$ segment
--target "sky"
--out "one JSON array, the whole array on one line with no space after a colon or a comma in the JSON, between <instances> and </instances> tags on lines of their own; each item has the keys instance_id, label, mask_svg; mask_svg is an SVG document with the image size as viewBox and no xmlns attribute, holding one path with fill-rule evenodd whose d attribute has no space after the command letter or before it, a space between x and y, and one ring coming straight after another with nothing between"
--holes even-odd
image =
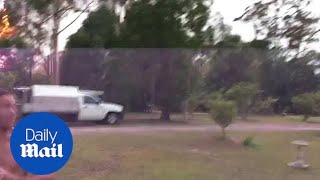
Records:
<instances>
[{"instance_id":1,"label":"sky","mask_svg":"<svg viewBox=\"0 0 320 180\"><path fill-rule=\"evenodd\" d=\"M231 25L232 27L232 34L237 34L241 36L244 41L248 41L253 40L254 36L254 32L253 25L251 24L247 24L240 22L234 22L233 20L237 17L241 16L244 12L246 8L247 7L251 5L256 1L253 0L215 0L215 2L212 8L216 12L220 12L223 16L226 24ZM311 11L315 14L315 15L320 16L320 0L313 0L311 5L309 6ZM320 50L320 42L316 43L315 43L308 46L309 47L316 50ZM318 33L318 38L320 38L320 33ZM319 22L319 26L320 28L320 24Z\"/></svg>"},{"instance_id":2,"label":"sky","mask_svg":"<svg viewBox=\"0 0 320 180\"><path fill-rule=\"evenodd\" d=\"M215 1L211 10L214 12L220 12L223 16L226 24L231 25L232 29L232 34L237 34L241 36L244 41L251 41L254 37L254 32L252 24L247 24L240 22L234 22L233 20L238 17L244 12L246 7L254 2L254 0L215 0ZM82 14L78 20L70 26L63 32L59 35L59 43L58 47L59 51L64 50L65 45L68 40L68 37L76 32L82 26L82 22L87 18L88 14ZM61 21L60 28L62 29L75 19L79 14L75 13L70 13L66 18ZM320 0L313 0L313 4L310 7L312 11L316 14L320 16ZM311 48L320 50L320 43L315 43L310 46ZM320 33L318 34L319 38L320 38ZM0 1L0 8L1 6L1 0Z\"/></svg>"},{"instance_id":3,"label":"sky","mask_svg":"<svg viewBox=\"0 0 320 180\"><path fill-rule=\"evenodd\" d=\"M226 25L227 24L232 26L232 33L235 33L241 35L244 41L249 41L253 38L253 34L254 32L252 26L252 25L239 22L233 22L233 19L240 16L244 11L247 6L250 5L250 0L215 0L215 2L211 10L214 12L220 12L224 17ZM69 36L73 34L81 27L83 20L85 20L87 16L87 14L83 14L76 22L60 35L59 40L59 50L63 50L67 41ZM70 14L69 16L64 19L61 23L61 27L64 27L72 21L73 21L77 14Z\"/></svg>"}]
</instances>

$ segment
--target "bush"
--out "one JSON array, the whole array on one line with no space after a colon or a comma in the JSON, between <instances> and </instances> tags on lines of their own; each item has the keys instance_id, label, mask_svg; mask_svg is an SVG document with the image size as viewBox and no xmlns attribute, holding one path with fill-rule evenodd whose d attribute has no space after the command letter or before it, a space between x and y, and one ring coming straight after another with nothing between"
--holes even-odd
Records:
<instances>
[{"instance_id":1,"label":"bush","mask_svg":"<svg viewBox=\"0 0 320 180\"><path fill-rule=\"evenodd\" d=\"M0 75L0 82L1 88L12 89L14 86L16 82L17 77L16 74L15 74L11 72L1 72Z\"/></svg>"},{"instance_id":2,"label":"bush","mask_svg":"<svg viewBox=\"0 0 320 180\"><path fill-rule=\"evenodd\" d=\"M304 94L297 96L292 99L292 102L294 107L297 112L303 114L304 116L303 120L306 121L313 113L315 109L317 103L316 102L314 98L315 96L315 94L311 93L307 93L305 94Z\"/></svg>"},{"instance_id":3,"label":"bush","mask_svg":"<svg viewBox=\"0 0 320 180\"><path fill-rule=\"evenodd\" d=\"M236 106L232 101L218 100L213 102L212 103L211 111L210 113L214 121L221 127L222 131L223 138L225 139L226 136L225 129L226 128L231 124L237 113L236 114L237 110Z\"/></svg>"},{"instance_id":4,"label":"bush","mask_svg":"<svg viewBox=\"0 0 320 180\"><path fill-rule=\"evenodd\" d=\"M242 143L243 146L247 147L256 148L257 146L256 142L255 144L254 141L254 137L250 136L252 137L247 137Z\"/></svg>"},{"instance_id":5,"label":"bush","mask_svg":"<svg viewBox=\"0 0 320 180\"><path fill-rule=\"evenodd\" d=\"M206 95L203 99L203 101L202 101L205 106L209 109L211 109L212 103L212 102L221 100L223 99L223 95L222 93L218 91L213 91L215 92L212 92Z\"/></svg>"},{"instance_id":6,"label":"bush","mask_svg":"<svg viewBox=\"0 0 320 180\"><path fill-rule=\"evenodd\" d=\"M226 92L226 96L227 98L236 102L238 109L239 107L239 112L242 118L242 119L246 119L250 109L250 107L252 104L255 97L258 93L259 91L257 85L255 84L244 82L240 82L242 83L239 83L234 86Z\"/></svg>"},{"instance_id":7,"label":"bush","mask_svg":"<svg viewBox=\"0 0 320 180\"><path fill-rule=\"evenodd\" d=\"M264 100L260 100L257 102L256 102L254 107L253 108L253 112L259 114L269 114L273 113L273 109L274 105L277 101L277 99L270 97L268 97L268 98Z\"/></svg>"},{"instance_id":8,"label":"bush","mask_svg":"<svg viewBox=\"0 0 320 180\"><path fill-rule=\"evenodd\" d=\"M193 120L193 113L201 104L201 97L197 95L192 95L185 101L184 108L184 112L187 113L187 112L191 114L191 120Z\"/></svg>"},{"instance_id":9,"label":"bush","mask_svg":"<svg viewBox=\"0 0 320 180\"><path fill-rule=\"evenodd\" d=\"M315 102L314 114L316 115L320 115L320 92L316 92L318 93L314 93L313 98Z\"/></svg>"}]
</instances>

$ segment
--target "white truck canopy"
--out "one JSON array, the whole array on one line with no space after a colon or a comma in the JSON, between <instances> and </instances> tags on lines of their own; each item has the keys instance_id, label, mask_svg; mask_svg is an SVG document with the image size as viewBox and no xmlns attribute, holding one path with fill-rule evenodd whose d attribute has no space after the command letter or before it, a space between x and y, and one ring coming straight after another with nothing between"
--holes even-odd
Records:
<instances>
[{"instance_id":1,"label":"white truck canopy","mask_svg":"<svg viewBox=\"0 0 320 180\"><path fill-rule=\"evenodd\" d=\"M80 93L86 95L96 96L100 96L104 94L104 92L103 91L99 91L87 90L80 90Z\"/></svg>"},{"instance_id":2,"label":"white truck canopy","mask_svg":"<svg viewBox=\"0 0 320 180\"><path fill-rule=\"evenodd\" d=\"M63 112L78 112L80 107L79 97L81 96L80 91L79 93L79 88L74 86L67 86L47 85L33 85L35 86L31 86L32 93L31 98L31 103L24 104L23 108L21 109L25 112L58 112L56 113Z\"/></svg>"},{"instance_id":3,"label":"white truck canopy","mask_svg":"<svg viewBox=\"0 0 320 180\"><path fill-rule=\"evenodd\" d=\"M75 86L67 86L49 85L35 85L31 87L32 91L32 95L35 97L39 96L46 97L53 97L51 96L60 97L77 97L80 95L79 92L79 88Z\"/></svg>"}]
</instances>

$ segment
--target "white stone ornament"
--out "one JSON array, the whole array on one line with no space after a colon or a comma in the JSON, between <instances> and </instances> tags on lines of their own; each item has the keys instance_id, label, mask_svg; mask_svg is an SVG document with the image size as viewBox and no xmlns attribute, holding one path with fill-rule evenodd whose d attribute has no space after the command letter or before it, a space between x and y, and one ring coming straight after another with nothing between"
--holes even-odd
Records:
<instances>
[{"instance_id":1,"label":"white stone ornament","mask_svg":"<svg viewBox=\"0 0 320 180\"><path fill-rule=\"evenodd\" d=\"M310 167L310 165L306 163L305 156L307 147L309 146L309 143L303 140L295 140L297 141L293 141L291 144L295 145L297 148L297 153L296 160L287 164L290 167L298 169L306 169Z\"/></svg>"}]
</instances>

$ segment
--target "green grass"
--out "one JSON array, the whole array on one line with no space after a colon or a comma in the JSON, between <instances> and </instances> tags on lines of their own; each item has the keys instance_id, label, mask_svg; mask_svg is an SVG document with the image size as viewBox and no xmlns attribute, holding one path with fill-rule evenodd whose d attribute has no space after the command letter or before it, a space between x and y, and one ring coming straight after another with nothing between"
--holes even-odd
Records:
<instances>
[{"instance_id":1,"label":"green grass","mask_svg":"<svg viewBox=\"0 0 320 180\"><path fill-rule=\"evenodd\" d=\"M301 122L303 118L303 116L287 116L283 118L287 119L285 120L296 122ZM312 117L308 118L307 122L305 123L320 123L320 117Z\"/></svg>"},{"instance_id":2,"label":"green grass","mask_svg":"<svg viewBox=\"0 0 320 180\"><path fill-rule=\"evenodd\" d=\"M249 180L318 180L320 176L320 133L313 132L289 133L229 133L236 143L229 141L224 142L217 139L218 134L206 132L192 133L167 133L157 134L153 133L129 134L112 133L104 135L76 136L75 140L73 156L69 162L59 173L60 179L113 180ZM308 170L294 170L286 166L286 163L292 161L295 156L295 148L290 144L291 140L302 139L308 140L311 144L308 153L308 160L313 167ZM254 136L254 142L260 147L256 149L243 147L240 142L248 136Z\"/></svg>"},{"instance_id":3,"label":"green grass","mask_svg":"<svg viewBox=\"0 0 320 180\"><path fill-rule=\"evenodd\" d=\"M240 122L261 123L284 123L288 124L288 123L292 124L311 123L320 123L320 117L310 117L307 122L302 122L303 116L287 116L273 115L267 116L253 115L249 115L247 120L241 120L241 118L237 118L234 122ZM208 114L204 113L194 113L193 118L188 120L185 120L183 114L172 114L171 117L172 120L177 123L191 124L194 125L205 125L212 124L213 122L211 118ZM160 114L161 113L142 114L144 113L128 113L125 119L125 123L151 123L153 124L159 122Z\"/></svg>"}]
</instances>

